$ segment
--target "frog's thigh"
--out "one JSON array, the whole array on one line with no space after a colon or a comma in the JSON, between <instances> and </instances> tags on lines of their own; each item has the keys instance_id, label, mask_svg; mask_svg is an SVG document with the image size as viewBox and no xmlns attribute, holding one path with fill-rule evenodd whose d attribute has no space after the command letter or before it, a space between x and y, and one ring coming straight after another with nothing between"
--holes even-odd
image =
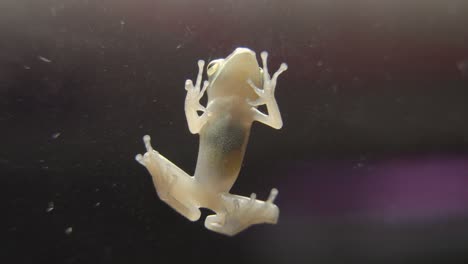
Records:
<instances>
[{"instance_id":1,"label":"frog's thigh","mask_svg":"<svg viewBox=\"0 0 468 264\"><path fill-rule=\"evenodd\" d=\"M197 205L198 203L194 185L193 177L190 176L170 161L156 151L151 146L149 136L145 136L144 140L146 145L147 151L144 155L137 155L136 160L147 168L152 177L158 196L165 202L175 210L190 220L195 221L199 219L201 215L201 213Z\"/></svg>"},{"instance_id":2,"label":"frog's thigh","mask_svg":"<svg viewBox=\"0 0 468 264\"><path fill-rule=\"evenodd\" d=\"M167 168L161 172L164 174L161 178L166 179L166 183L162 184L159 189L156 180L152 172L155 185L159 193L160 191L165 193L167 195L161 196L160 194L160 198L178 212L187 218L192 221L196 221L201 217L201 213L197 205L199 203L194 186L193 178L186 173L167 159L160 155L158 162L162 163L161 166Z\"/></svg>"}]
</instances>

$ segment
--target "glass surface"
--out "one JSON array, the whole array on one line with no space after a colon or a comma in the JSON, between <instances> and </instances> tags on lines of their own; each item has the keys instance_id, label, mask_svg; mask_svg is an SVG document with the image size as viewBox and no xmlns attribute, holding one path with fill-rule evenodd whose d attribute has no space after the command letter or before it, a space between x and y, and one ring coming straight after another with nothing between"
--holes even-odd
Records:
<instances>
[{"instance_id":1,"label":"glass surface","mask_svg":"<svg viewBox=\"0 0 468 264\"><path fill-rule=\"evenodd\" d=\"M461 0L342 0L235 1L227 0L0 0L0 192L2 196L2 263L196 263L200 262L279 263L468 263L468 2ZM257 123L252 128L243 167L231 192L247 196L256 191L258 198L266 199L271 188L276 187L280 190L276 202L281 210L278 224L254 226L234 237L226 237L204 229L203 220L210 212L205 209L201 220L191 223L162 202L156 194L150 175L134 159L135 154L143 152L142 135L151 134L153 146L189 174L194 172L198 148L198 136L189 133L184 113L185 80L196 78L198 58L208 61L227 56L237 47L248 47L256 52L269 51L270 69L277 69L282 61L290 66L277 83L276 98L285 124L279 131Z\"/></svg>"}]
</instances>

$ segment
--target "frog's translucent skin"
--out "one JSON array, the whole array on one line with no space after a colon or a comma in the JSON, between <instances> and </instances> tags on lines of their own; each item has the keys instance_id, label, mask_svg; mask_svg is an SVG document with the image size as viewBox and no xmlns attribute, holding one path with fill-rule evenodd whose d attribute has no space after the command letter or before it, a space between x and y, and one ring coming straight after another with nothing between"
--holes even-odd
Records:
<instances>
[{"instance_id":1,"label":"frog's translucent skin","mask_svg":"<svg viewBox=\"0 0 468 264\"><path fill-rule=\"evenodd\" d=\"M259 67L255 53L248 48L237 48L234 52L224 59L213 60L207 67L208 80L202 84L204 61L198 61L199 72L195 84L190 79L185 82L187 93L185 101L185 111L190 132L201 135L197 163L194 176L189 175L152 148L149 135L143 137L147 152L136 156L136 160L148 169L151 175L159 197L178 212L190 220L195 221L200 218L200 207L209 208L217 214L206 217L205 227L219 233L232 236L254 224L267 223L276 224L279 214L279 209L273 202L278 193L277 189L272 189L266 201L257 200L254 193L249 197L230 194L230 189L238 177L253 121L258 121L277 129L282 128L282 118L274 94L278 76L288 68L284 62L271 77L267 68L267 52L261 52L263 68ZM207 106L203 108L199 101L207 90L208 100ZM256 107L265 104L267 108L268 114L261 113Z\"/></svg>"}]
</instances>

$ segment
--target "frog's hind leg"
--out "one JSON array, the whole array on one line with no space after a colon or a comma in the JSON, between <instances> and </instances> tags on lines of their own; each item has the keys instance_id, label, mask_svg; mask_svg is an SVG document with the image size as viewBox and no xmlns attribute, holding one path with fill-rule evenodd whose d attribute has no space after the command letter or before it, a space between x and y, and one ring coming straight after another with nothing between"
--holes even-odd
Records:
<instances>
[{"instance_id":1,"label":"frog's hind leg","mask_svg":"<svg viewBox=\"0 0 468 264\"><path fill-rule=\"evenodd\" d=\"M147 152L144 155L138 154L135 158L139 163L146 167L152 177L158 196L165 202L178 212L190 220L195 221L199 219L201 215L198 204L199 204L195 190L193 177L189 175L151 147L150 136L146 135L143 138Z\"/></svg>"},{"instance_id":2,"label":"frog's hind leg","mask_svg":"<svg viewBox=\"0 0 468 264\"><path fill-rule=\"evenodd\" d=\"M279 208L273 203L278 193L278 189L272 189L270 193L269 198L265 201L257 200L254 192L250 197L239 196L227 193L221 195L222 202L225 209L223 212L217 212L217 214L208 216L205 221L205 227L213 231L227 235L232 236L247 228L251 225L265 223L276 224L279 216Z\"/></svg>"}]
</instances>

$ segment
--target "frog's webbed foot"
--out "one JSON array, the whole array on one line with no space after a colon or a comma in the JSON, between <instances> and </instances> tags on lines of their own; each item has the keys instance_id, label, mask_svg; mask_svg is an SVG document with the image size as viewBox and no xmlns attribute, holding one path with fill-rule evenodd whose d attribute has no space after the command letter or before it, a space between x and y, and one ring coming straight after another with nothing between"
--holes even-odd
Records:
<instances>
[{"instance_id":1,"label":"frog's webbed foot","mask_svg":"<svg viewBox=\"0 0 468 264\"><path fill-rule=\"evenodd\" d=\"M196 197L194 191L193 177L190 176L152 148L150 140L150 136L146 135L143 138L147 152L144 155L138 154L135 158L139 163L146 167L152 177L158 196L165 202L178 212L190 220L195 221L199 219L202 214L196 205L197 203Z\"/></svg>"},{"instance_id":2,"label":"frog's webbed foot","mask_svg":"<svg viewBox=\"0 0 468 264\"><path fill-rule=\"evenodd\" d=\"M222 194L223 204L225 208L224 212L208 216L205 221L205 227L213 231L227 235L232 236L247 228L251 225L265 223L276 224L279 214L279 208L273 203L278 193L278 189L272 189L269 198L265 201L257 200L254 192L250 197L228 194Z\"/></svg>"},{"instance_id":3,"label":"frog's webbed foot","mask_svg":"<svg viewBox=\"0 0 468 264\"><path fill-rule=\"evenodd\" d=\"M277 71L271 77L268 71L267 62L268 53L264 51L261 54L263 67L262 71L263 77L263 89L261 89L254 84L250 78L247 82L258 96L258 99L254 101L247 101L252 106L252 110L254 113L254 119L265 124L277 129L281 128L283 124L280 112L274 95L278 78L281 73L287 70L287 63L282 63ZM265 104L269 114L267 115L259 111L256 107Z\"/></svg>"},{"instance_id":4,"label":"frog's webbed foot","mask_svg":"<svg viewBox=\"0 0 468 264\"><path fill-rule=\"evenodd\" d=\"M203 68L205 63L203 60L199 60L198 63L199 70L196 81L195 86L191 80L186 80L185 84L185 88L187 92L185 100L185 112L190 132L194 134L198 133L207 121L208 115L205 107L200 104L200 100L203 96L209 84L208 80L203 82L203 87L201 87L202 76L203 72ZM204 112L200 117L198 111Z\"/></svg>"}]
</instances>

